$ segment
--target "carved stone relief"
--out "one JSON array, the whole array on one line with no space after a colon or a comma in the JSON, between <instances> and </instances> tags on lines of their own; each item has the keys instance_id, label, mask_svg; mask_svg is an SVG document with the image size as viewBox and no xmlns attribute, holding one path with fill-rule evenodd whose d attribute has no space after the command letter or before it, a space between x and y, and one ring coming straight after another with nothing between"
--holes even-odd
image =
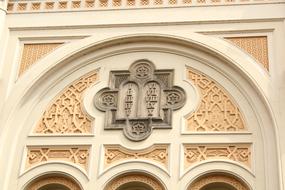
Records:
<instances>
[{"instance_id":1,"label":"carved stone relief","mask_svg":"<svg viewBox=\"0 0 285 190\"><path fill-rule=\"evenodd\" d=\"M268 51L268 47L267 36L248 36L244 37L226 37L225 39L229 40L236 45L251 55L262 64L262 65L265 69L269 70L269 64Z\"/></svg>"},{"instance_id":2,"label":"carved stone relief","mask_svg":"<svg viewBox=\"0 0 285 190\"><path fill-rule=\"evenodd\" d=\"M237 1L229 0L225 1L217 0L185 0L181 1L175 0L99 0L97 4L95 0L57 0L43 1L37 0L33 1L21 0L19 1L11 0L8 1L7 9L8 13L27 12L39 12L43 11L58 12L72 11L85 10L96 10L101 9L108 10L116 8L117 9L130 9L135 7L138 8L156 8L162 5L169 7L178 7L215 6L229 6L244 4L267 4L271 2L267 0L259 0L258 2L255 0L235 0ZM280 0L278 0L274 2L283 2Z\"/></svg>"},{"instance_id":3,"label":"carved stone relief","mask_svg":"<svg viewBox=\"0 0 285 190\"><path fill-rule=\"evenodd\" d=\"M55 135L56 134L79 134L90 133L92 132L91 125L91 120L88 116L83 110L82 106L82 95L86 89L96 82L98 78L98 70L88 74L82 77L74 82L69 86L61 93L60 93L52 103L46 110L43 115L40 121L34 130L34 133Z\"/></svg>"},{"instance_id":4,"label":"carved stone relief","mask_svg":"<svg viewBox=\"0 0 285 190\"><path fill-rule=\"evenodd\" d=\"M28 69L37 61L43 57L48 54L61 45L63 44L61 43L38 43L36 44L24 44L24 45L22 53L20 68L19 72L19 76L25 72Z\"/></svg>"},{"instance_id":5,"label":"carved stone relief","mask_svg":"<svg viewBox=\"0 0 285 190\"><path fill-rule=\"evenodd\" d=\"M129 139L135 141L140 141L145 139L150 135L153 128L170 129L172 120L172 112L180 108L184 105L186 98L185 90L177 86L173 86L173 80L174 70L156 70L154 64L147 60L139 60L132 64L128 70L120 71L110 71L110 78L109 87L101 90L96 94L94 102L96 107L100 110L106 112L105 121L105 129L123 129L125 136Z\"/></svg>"},{"instance_id":6,"label":"carved stone relief","mask_svg":"<svg viewBox=\"0 0 285 190\"><path fill-rule=\"evenodd\" d=\"M124 175L120 177L116 178L108 184L104 190L117 190L124 185L129 183L138 182L144 184L145 184L151 188L149 189L158 190L165 190L165 188L156 180L151 177L140 174L131 174L127 175Z\"/></svg>"},{"instance_id":7,"label":"carved stone relief","mask_svg":"<svg viewBox=\"0 0 285 190\"><path fill-rule=\"evenodd\" d=\"M27 187L25 190L39 190L44 187L51 184L58 184L62 185L70 190L81 190L81 189L78 184L77 184L72 180L68 178L59 176L49 176L37 180Z\"/></svg>"},{"instance_id":8,"label":"carved stone relief","mask_svg":"<svg viewBox=\"0 0 285 190\"><path fill-rule=\"evenodd\" d=\"M251 151L250 144L237 144L225 145L221 144L221 145L212 144L202 145L191 144L188 144L184 145L184 168L186 169L194 164L199 162L201 161L215 159L225 159L235 161L240 163L249 167L251 167Z\"/></svg>"},{"instance_id":9,"label":"carved stone relief","mask_svg":"<svg viewBox=\"0 0 285 190\"><path fill-rule=\"evenodd\" d=\"M26 169L38 164L49 161L65 161L73 163L81 167L86 170L88 166L89 152L89 148L85 146L62 146L58 147L54 146L49 146L51 147L28 147L27 157L26 162Z\"/></svg>"},{"instance_id":10,"label":"carved stone relief","mask_svg":"<svg viewBox=\"0 0 285 190\"><path fill-rule=\"evenodd\" d=\"M158 145L154 145L146 149L142 150L130 150L123 147L119 145L105 145L105 167L109 167L111 165L122 161L138 159L148 160L153 161L167 168L168 164L168 145L164 145L160 144Z\"/></svg>"},{"instance_id":11,"label":"carved stone relief","mask_svg":"<svg viewBox=\"0 0 285 190\"><path fill-rule=\"evenodd\" d=\"M193 182L187 190L200 190L204 187L210 184L217 183L222 183L230 185L233 189L240 190L249 190L249 189L245 184L238 180L233 177L221 174L210 174L206 176Z\"/></svg>"},{"instance_id":12,"label":"carved stone relief","mask_svg":"<svg viewBox=\"0 0 285 190\"><path fill-rule=\"evenodd\" d=\"M235 103L231 98L227 91L224 89L212 79L209 77L192 69L188 68L188 75L189 79L193 81L194 85L196 85L200 92L201 97L200 102L198 109L193 112L188 119L188 124L185 130L198 132L211 131L219 132L234 131L246 131L242 116L238 107Z\"/></svg>"}]
</instances>

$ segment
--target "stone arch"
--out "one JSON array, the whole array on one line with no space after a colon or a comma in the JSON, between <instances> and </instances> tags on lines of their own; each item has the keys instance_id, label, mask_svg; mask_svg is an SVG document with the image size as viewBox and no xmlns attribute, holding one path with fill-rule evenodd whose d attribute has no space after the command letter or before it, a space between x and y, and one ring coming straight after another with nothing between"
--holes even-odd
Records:
<instances>
[{"instance_id":1,"label":"stone arch","mask_svg":"<svg viewBox=\"0 0 285 190\"><path fill-rule=\"evenodd\" d=\"M141 190L166 190L163 186L158 180L151 176L146 174L140 173L126 173L128 174L123 174L117 177L116 177L109 182L104 189L105 190L132 190L133 188Z\"/></svg>"},{"instance_id":2,"label":"stone arch","mask_svg":"<svg viewBox=\"0 0 285 190\"><path fill-rule=\"evenodd\" d=\"M187 189L188 190L208 190L215 189L220 188L218 189L233 190L249 190L250 188L242 181L236 177L232 175L223 173L209 173L200 177L193 181Z\"/></svg>"},{"instance_id":3,"label":"stone arch","mask_svg":"<svg viewBox=\"0 0 285 190\"><path fill-rule=\"evenodd\" d=\"M77 182L75 182L72 178L61 175L53 174L46 174L48 175L41 176L31 182L25 189L26 190L51 190L55 189L62 190L81 190L81 189Z\"/></svg>"},{"instance_id":4,"label":"stone arch","mask_svg":"<svg viewBox=\"0 0 285 190\"><path fill-rule=\"evenodd\" d=\"M0 159L0 167L9 172L3 178L4 183L0 187L7 187L18 178L11 175L13 169L12 165L16 162L17 167L20 168L19 160L8 159L11 158L20 158L21 147L18 139L24 135L30 125L24 125L22 121L27 120L28 115L34 104L31 94L35 96L34 100L38 100L41 95L51 86L45 82L53 78L50 82L57 82L63 78L70 75L80 68L87 67L90 56L95 60L103 59L104 56L117 54L117 52L130 51L128 48L132 46L137 46L130 50L135 50L146 47L140 45L140 41L152 43L148 48L152 50L158 47L152 44L159 43L164 43L160 50L168 53L181 55L202 61L205 57L195 57L190 50L197 51L217 57L230 68L238 72L245 82L246 86L241 88L244 92L249 88L257 98L249 99L249 101L255 111L262 131L265 153L262 153L267 164L273 154L275 160L277 156L278 140L275 135L276 126L270 109L267 103L264 89L268 81L265 75L254 67L254 61L241 52L225 43L205 36L195 34L191 34L184 37L175 36L171 36L167 34L140 34L138 35L133 35L117 37L110 39L99 39L92 37L70 45L60 48L42 60L30 70L26 72L11 91L11 96L8 100L4 110L9 110L0 117L3 119L3 126L0 130L0 134L5 134L5 136L0 136L1 141L0 146L0 155L4 155ZM278 180L277 173L278 166L276 161L273 165L266 164L266 172L268 171L266 178L266 189L272 186L277 187L276 181ZM223 70L216 65L208 63L204 64L211 67L224 74ZM237 86L241 86L241 82L228 76L230 80L237 82ZM20 124L18 120L13 118L23 118ZM18 126L16 129L9 126ZM85 60L80 59L85 56ZM25 133L23 133L23 129L26 129ZM272 128L267 126L273 126Z\"/></svg>"}]
</instances>

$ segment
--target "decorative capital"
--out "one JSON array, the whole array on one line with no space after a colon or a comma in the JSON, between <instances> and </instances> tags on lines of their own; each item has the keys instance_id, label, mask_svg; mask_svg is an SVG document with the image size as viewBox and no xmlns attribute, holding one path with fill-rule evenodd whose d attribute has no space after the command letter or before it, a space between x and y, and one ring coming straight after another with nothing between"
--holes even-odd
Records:
<instances>
[{"instance_id":1,"label":"decorative capital","mask_svg":"<svg viewBox=\"0 0 285 190\"><path fill-rule=\"evenodd\" d=\"M180 108L185 104L186 98L185 92L181 87L173 86L174 74L174 70L156 70L154 64L147 60L138 60L130 66L129 70L119 71L110 71L110 80L108 88L104 88L98 92L95 96L94 102L97 109L106 112L105 129L123 129L125 136L129 139L135 141L140 141L146 139L151 133L153 128L171 129L172 112Z\"/></svg>"}]
</instances>

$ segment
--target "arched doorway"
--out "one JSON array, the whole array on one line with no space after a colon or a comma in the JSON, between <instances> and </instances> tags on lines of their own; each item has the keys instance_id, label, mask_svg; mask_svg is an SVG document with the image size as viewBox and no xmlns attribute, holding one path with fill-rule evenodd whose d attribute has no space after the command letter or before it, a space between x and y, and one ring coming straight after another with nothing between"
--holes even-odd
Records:
<instances>
[{"instance_id":1,"label":"arched doorway","mask_svg":"<svg viewBox=\"0 0 285 190\"><path fill-rule=\"evenodd\" d=\"M72 179L68 177L64 176L56 175L46 175L38 178L31 182L25 189L26 190L81 190L81 189L77 183Z\"/></svg>"},{"instance_id":2,"label":"arched doorway","mask_svg":"<svg viewBox=\"0 0 285 190\"><path fill-rule=\"evenodd\" d=\"M165 190L165 189L161 183L158 180L151 176L145 174L137 173L133 173L129 174L124 174L118 177L117 177L107 184L107 185L104 190Z\"/></svg>"},{"instance_id":3,"label":"arched doorway","mask_svg":"<svg viewBox=\"0 0 285 190\"><path fill-rule=\"evenodd\" d=\"M212 174L207 174L199 178L192 183L191 184L188 189L189 190L249 190L249 189L246 184L239 179L238 179L234 176L227 174L220 173L214 174L216 173L210 173Z\"/></svg>"}]
</instances>

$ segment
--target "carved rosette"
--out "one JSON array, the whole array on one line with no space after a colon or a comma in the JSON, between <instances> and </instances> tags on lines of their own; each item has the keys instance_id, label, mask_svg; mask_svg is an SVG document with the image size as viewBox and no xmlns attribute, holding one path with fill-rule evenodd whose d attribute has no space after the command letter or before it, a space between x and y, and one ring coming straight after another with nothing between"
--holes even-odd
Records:
<instances>
[{"instance_id":1,"label":"carved rosette","mask_svg":"<svg viewBox=\"0 0 285 190\"><path fill-rule=\"evenodd\" d=\"M101 90L97 93L94 100L96 108L102 111L106 112L105 123L105 129L123 129L125 136L129 139L135 141L140 141L146 139L151 133L153 128L171 129L172 112L182 107L185 103L186 99L186 95L184 90L177 86L173 86L173 80L174 70L156 70L154 64L147 60L138 60L130 66L129 70L121 71L111 71L109 87Z\"/></svg>"}]
</instances>

